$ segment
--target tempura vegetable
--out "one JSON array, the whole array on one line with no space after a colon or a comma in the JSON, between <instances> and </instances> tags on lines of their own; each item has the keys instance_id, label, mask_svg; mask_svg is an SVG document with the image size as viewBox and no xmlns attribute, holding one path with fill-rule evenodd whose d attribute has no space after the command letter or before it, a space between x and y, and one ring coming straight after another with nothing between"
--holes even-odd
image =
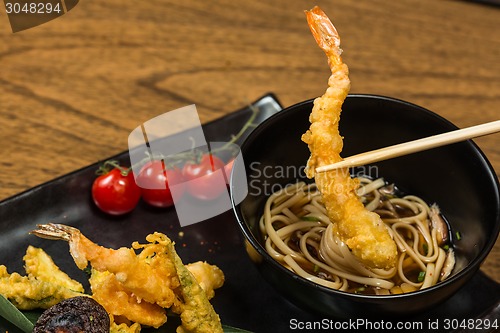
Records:
<instances>
[{"instance_id":1,"label":"tempura vegetable","mask_svg":"<svg viewBox=\"0 0 500 333\"><path fill-rule=\"evenodd\" d=\"M193 274L193 275L200 286L205 292L209 300L215 296L215 290L223 286L224 280L224 275L222 271L217 266L208 264L207 262L197 261L199 262L191 263L184 266Z\"/></svg>"},{"instance_id":2,"label":"tempura vegetable","mask_svg":"<svg viewBox=\"0 0 500 333\"><path fill-rule=\"evenodd\" d=\"M30 246L24 258L26 264L27 276L22 276L16 272L9 274L6 267L0 264L0 293L10 301L18 308L22 310L30 310L39 308L46 309L60 302L65 299L82 295L83 289L82 285L68 276L57 267L52 260L42 249L38 249Z\"/></svg>"},{"instance_id":3,"label":"tempura vegetable","mask_svg":"<svg viewBox=\"0 0 500 333\"><path fill-rule=\"evenodd\" d=\"M209 301L207 296L190 271L186 268L177 254L172 243L168 244L170 258L174 263L180 282L180 293L183 301L172 310L180 314L182 326L178 327L176 333L224 333L221 325L219 316L217 315Z\"/></svg>"},{"instance_id":4,"label":"tempura vegetable","mask_svg":"<svg viewBox=\"0 0 500 333\"><path fill-rule=\"evenodd\" d=\"M73 291L83 293L84 291L82 284L77 281L72 279L64 272L60 270L58 266L54 263L52 259L45 251L40 248L37 248L30 245L27 249L26 254L23 258L25 265L25 269L28 276L36 277L37 279L55 284Z\"/></svg>"}]
</instances>

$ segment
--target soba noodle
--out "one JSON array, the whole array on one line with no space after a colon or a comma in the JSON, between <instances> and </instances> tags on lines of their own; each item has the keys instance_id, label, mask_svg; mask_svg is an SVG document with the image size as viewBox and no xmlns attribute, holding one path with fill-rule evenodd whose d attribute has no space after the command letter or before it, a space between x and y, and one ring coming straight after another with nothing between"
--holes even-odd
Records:
<instances>
[{"instance_id":1,"label":"soba noodle","mask_svg":"<svg viewBox=\"0 0 500 333\"><path fill-rule=\"evenodd\" d=\"M454 261L454 250L439 238L439 233L430 221L431 210L437 206L430 207L420 198L410 195L399 198L395 195L392 187L385 184L383 179L372 180L361 177L358 193L366 208L377 213L381 216L397 245L399 259L396 267L388 270L370 268L365 266L354 256L346 245L338 239L332 230L332 224L326 214L321 195L314 184L298 183L289 185L268 198L259 226L264 238L266 250L273 258L302 277L329 288L358 293L384 295L410 292L429 287L450 274Z\"/></svg>"}]
</instances>

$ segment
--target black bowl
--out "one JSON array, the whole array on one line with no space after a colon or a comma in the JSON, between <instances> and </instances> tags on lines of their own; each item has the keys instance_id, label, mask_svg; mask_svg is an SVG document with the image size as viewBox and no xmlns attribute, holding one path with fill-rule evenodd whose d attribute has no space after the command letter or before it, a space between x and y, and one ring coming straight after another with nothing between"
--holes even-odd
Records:
<instances>
[{"instance_id":1,"label":"black bowl","mask_svg":"<svg viewBox=\"0 0 500 333\"><path fill-rule=\"evenodd\" d=\"M285 268L269 256L262 245L262 238L258 230L258 222L268 195L275 190L304 177L303 168L309 156L307 145L301 141L301 136L310 126L308 119L314 101L308 100L285 109L259 125L243 144L241 150L244 162L237 163L232 174L231 193L239 185L234 180L246 177L248 185L248 194L241 203L233 205L238 224L245 238L246 249L265 279L286 298L299 306L330 317L350 318L362 315L366 317L394 314L407 315L428 309L446 300L469 280L477 271L494 244L500 230L500 205L499 184L495 172L482 152L471 140L381 162L353 170L394 183L404 192L417 195L430 203L437 203L450 224L457 257L457 264L450 278L432 287L407 294L383 296L360 295L329 289L302 278ZM344 104L340 124L340 131L344 138L343 157L391 145L457 129L453 124L432 112L410 103L386 97L367 95L349 95ZM455 236L458 231L460 240Z\"/></svg>"}]
</instances>

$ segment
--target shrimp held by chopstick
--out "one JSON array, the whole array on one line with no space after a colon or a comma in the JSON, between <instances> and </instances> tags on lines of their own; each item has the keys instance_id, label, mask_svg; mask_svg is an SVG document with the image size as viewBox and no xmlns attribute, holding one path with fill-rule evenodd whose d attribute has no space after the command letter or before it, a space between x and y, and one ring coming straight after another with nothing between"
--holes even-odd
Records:
<instances>
[{"instance_id":1,"label":"shrimp held by chopstick","mask_svg":"<svg viewBox=\"0 0 500 333\"><path fill-rule=\"evenodd\" d=\"M309 178L314 178L319 190L322 194L329 218L333 223L333 229L341 239L365 265L375 268L389 268L395 265L397 254L396 245L380 217L376 214L365 209L355 192L358 182L350 177L349 170L345 168L329 172L315 173L317 167L334 163L342 160L340 153L344 144L338 128L342 105L350 89L350 81L348 75L348 66L342 62L339 35L330 20L322 10L317 6L306 12L307 22L318 45L326 53L332 74L328 82L329 86L324 95L316 99L310 118L311 125L308 131L302 136L302 140L308 144L311 154L307 163L306 172Z\"/></svg>"}]
</instances>

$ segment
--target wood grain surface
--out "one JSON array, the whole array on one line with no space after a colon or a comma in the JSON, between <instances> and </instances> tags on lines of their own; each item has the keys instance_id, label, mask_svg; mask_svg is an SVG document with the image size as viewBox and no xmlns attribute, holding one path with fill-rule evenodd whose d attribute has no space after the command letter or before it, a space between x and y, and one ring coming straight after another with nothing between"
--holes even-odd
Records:
<instances>
[{"instance_id":1,"label":"wood grain surface","mask_svg":"<svg viewBox=\"0 0 500 333\"><path fill-rule=\"evenodd\" d=\"M341 35L345 61L350 67L353 93L367 93L385 95L409 101L434 111L461 127L500 119L500 35L498 31L500 8L464 1L379 0L291 1L232 1L108 0L104 1L82 1L72 10L56 20L22 32L12 33L4 8L0 5L0 199L4 199L49 180L127 149L127 134L141 123L167 111L190 104L196 104L203 122L215 119L249 103L267 92L274 92L285 106L320 95L325 89L329 73L324 54L317 48L306 24L303 11L318 3L333 20ZM500 171L500 148L498 134L476 139L499 175ZM499 241L481 269L500 283L500 245Z\"/></svg>"}]
</instances>

